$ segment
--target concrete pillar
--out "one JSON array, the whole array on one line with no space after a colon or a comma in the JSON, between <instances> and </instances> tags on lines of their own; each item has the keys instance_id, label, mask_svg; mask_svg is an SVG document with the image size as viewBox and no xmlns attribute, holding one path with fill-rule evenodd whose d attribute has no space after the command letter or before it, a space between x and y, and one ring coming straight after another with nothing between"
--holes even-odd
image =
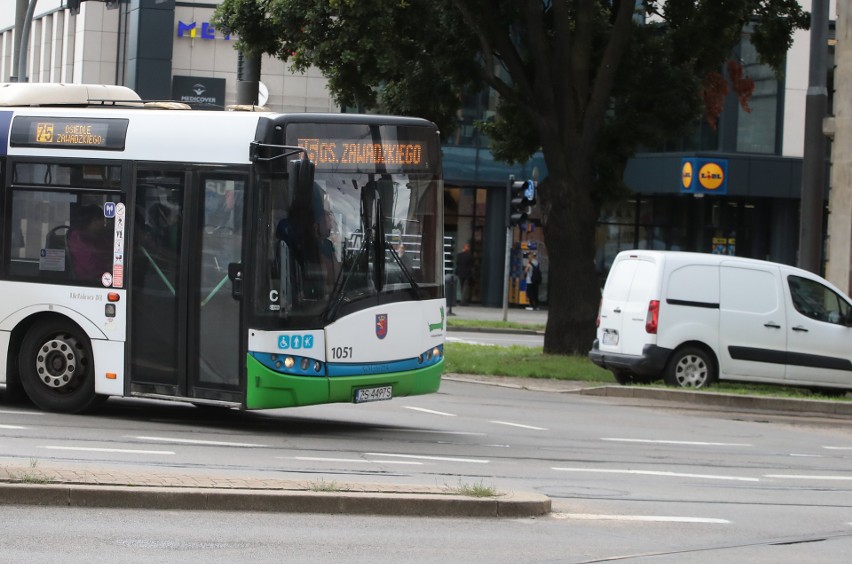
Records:
<instances>
[{"instance_id":1,"label":"concrete pillar","mask_svg":"<svg viewBox=\"0 0 852 564\"><path fill-rule=\"evenodd\" d=\"M852 9L846 1L838 1L837 6L835 60L835 71L834 118L827 118L824 129L829 137L833 137L829 205L827 259L826 275L828 280L849 295L852 288L852 274L849 270L852 266Z\"/></svg>"}]
</instances>

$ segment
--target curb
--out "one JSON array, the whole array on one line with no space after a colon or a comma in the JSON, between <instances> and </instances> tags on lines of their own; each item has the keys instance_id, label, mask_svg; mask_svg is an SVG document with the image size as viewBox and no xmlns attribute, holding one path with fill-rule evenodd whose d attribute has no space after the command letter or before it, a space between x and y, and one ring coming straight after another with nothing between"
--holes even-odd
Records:
<instances>
[{"instance_id":1,"label":"curb","mask_svg":"<svg viewBox=\"0 0 852 564\"><path fill-rule=\"evenodd\" d=\"M426 493L390 493L286 491L238 489L162 487L133 487L106 485L0 483L0 505L21 505L174 510L255 511L269 512L436 517L532 517L548 514L551 510L551 499L541 494L519 492L511 492L494 498L480 498L458 495Z\"/></svg>"},{"instance_id":2,"label":"curb","mask_svg":"<svg viewBox=\"0 0 852 564\"><path fill-rule=\"evenodd\" d=\"M835 401L782 398L716 393L622 386L600 386L602 387L585 388L572 393L591 396L646 399L683 402L691 404L708 405L741 409L753 409L783 411L799 414L804 413L827 416L852 417L852 403Z\"/></svg>"}]
</instances>

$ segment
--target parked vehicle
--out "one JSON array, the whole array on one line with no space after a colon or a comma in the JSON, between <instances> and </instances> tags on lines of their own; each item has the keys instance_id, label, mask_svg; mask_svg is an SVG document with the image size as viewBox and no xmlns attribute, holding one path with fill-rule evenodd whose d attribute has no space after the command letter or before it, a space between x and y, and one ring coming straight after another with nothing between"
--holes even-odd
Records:
<instances>
[{"instance_id":1,"label":"parked vehicle","mask_svg":"<svg viewBox=\"0 0 852 564\"><path fill-rule=\"evenodd\" d=\"M612 371L619 384L649 382L662 377L671 386L703 388L718 379L783 384L833 390L852 389L852 300L827 281L809 272L786 265L731 256L667 251L634 250L618 253L603 289L595 340L589 356L594 363Z\"/></svg>"}]
</instances>

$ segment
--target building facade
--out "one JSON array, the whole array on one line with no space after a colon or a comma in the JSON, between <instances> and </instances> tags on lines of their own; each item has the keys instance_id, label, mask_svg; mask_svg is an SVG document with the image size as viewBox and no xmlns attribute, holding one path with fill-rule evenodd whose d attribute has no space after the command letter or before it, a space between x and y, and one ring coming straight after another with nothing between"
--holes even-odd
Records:
<instances>
[{"instance_id":1,"label":"building facade","mask_svg":"<svg viewBox=\"0 0 852 564\"><path fill-rule=\"evenodd\" d=\"M20 74L32 82L64 82L126 85L137 91L144 100L174 99L221 108L237 101L238 54L232 38L213 28L209 22L218 2L195 0L130 0L111 3L83 1L78 14L72 15L62 0L39 0L30 33L26 69ZM300 111L339 112L327 91L327 82L318 70L312 69L304 74L289 71L287 63L264 55L261 64L260 102L276 112ZM16 0L0 0L0 81L10 82L16 68L14 53Z\"/></svg>"}]
</instances>

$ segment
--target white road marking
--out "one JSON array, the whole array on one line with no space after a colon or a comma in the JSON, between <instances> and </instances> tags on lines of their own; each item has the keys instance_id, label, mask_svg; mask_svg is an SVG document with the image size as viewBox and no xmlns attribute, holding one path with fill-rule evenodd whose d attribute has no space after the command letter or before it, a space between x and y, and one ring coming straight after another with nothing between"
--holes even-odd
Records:
<instances>
[{"instance_id":1,"label":"white road marking","mask_svg":"<svg viewBox=\"0 0 852 564\"><path fill-rule=\"evenodd\" d=\"M607 469L575 468L569 468L553 467L552 469L557 471L576 472L601 473L635 474L640 475L695 478L721 480L756 482L760 482L758 478L739 477L719 475L694 474L659 471L629 470Z\"/></svg>"},{"instance_id":2,"label":"white road marking","mask_svg":"<svg viewBox=\"0 0 852 564\"><path fill-rule=\"evenodd\" d=\"M552 517L559 519L600 520L633 521L650 522L702 523L711 524L730 524L731 522L725 519L694 517L663 516L643 515L611 515L589 514L557 513L551 513Z\"/></svg>"},{"instance_id":3,"label":"white road marking","mask_svg":"<svg viewBox=\"0 0 852 564\"><path fill-rule=\"evenodd\" d=\"M455 414L443 412L422 408L410 406L402 406L408 409L418 411L431 414L446 416L450 417L454 417L457 415Z\"/></svg>"},{"instance_id":4,"label":"white road marking","mask_svg":"<svg viewBox=\"0 0 852 564\"><path fill-rule=\"evenodd\" d=\"M9 425L4 425L0 424L0 429L19 430L27 429L28 428L23 426Z\"/></svg>"},{"instance_id":5,"label":"white road marking","mask_svg":"<svg viewBox=\"0 0 852 564\"><path fill-rule=\"evenodd\" d=\"M410 433L442 434L453 435L478 436L485 436L485 433L475 432L452 431L448 431L424 429L403 429L399 428L386 427L379 430L388 431Z\"/></svg>"},{"instance_id":6,"label":"white road marking","mask_svg":"<svg viewBox=\"0 0 852 564\"><path fill-rule=\"evenodd\" d=\"M522 428L533 430L547 431L549 429L534 426L508 422L492 420L491 423L499 424L504 425Z\"/></svg>"},{"instance_id":7,"label":"white road marking","mask_svg":"<svg viewBox=\"0 0 852 564\"><path fill-rule=\"evenodd\" d=\"M852 447L846 447L828 446L823 446L824 449L831 450L852 450Z\"/></svg>"},{"instance_id":8,"label":"white road marking","mask_svg":"<svg viewBox=\"0 0 852 564\"><path fill-rule=\"evenodd\" d=\"M847 481L852 481L852 476L840 476L818 475L796 475L774 474L768 474L763 476L767 478L788 479L817 480Z\"/></svg>"},{"instance_id":9,"label":"white road marking","mask_svg":"<svg viewBox=\"0 0 852 564\"><path fill-rule=\"evenodd\" d=\"M667 444L678 445L701 446L724 446L747 447L752 447L752 444L740 443L707 442L689 441L663 440L642 439L620 438L601 438L602 441L624 442L641 443Z\"/></svg>"},{"instance_id":10,"label":"white road marking","mask_svg":"<svg viewBox=\"0 0 852 564\"><path fill-rule=\"evenodd\" d=\"M23 415L44 415L44 412L22 411L4 410L0 410L0 414Z\"/></svg>"},{"instance_id":11,"label":"white road marking","mask_svg":"<svg viewBox=\"0 0 852 564\"><path fill-rule=\"evenodd\" d=\"M316 457L292 457L296 460L305 461L330 462L361 463L380 464L418 465L422 465L422 462L412 461L398 461L384 460L380 461L376 460L358 459L328 458ZM280 459L287 459L287 457L274 457Z\"/></svg>"},{"instance_id":12,"label":"white road marking","mask_svg":"<svg viewBox=\"0 0 852 564\"><path fill-rule=\"evenodd\" d=\"M816 457L820 458L824 457L822 455L814 454L802 454L792 453L788 456L795 457Z\"/></svg>"},{"instance_id":13,"label":"white road marking","mask_svg":"<svg viewBox=\"0 0 852 564\"><path fill-rule=\"evenodd\" d=\"M456 462L463 462L485 464L489 463L489 460L477 459L470 459L450 457L444 457L420 455L392 454L388 453L363 453L367 456L398 457L397 458L417 459Z\"/></svg>"},{"instance_id":14,"label":"white road marking","mask_svg":"<svg viewBox=\"0 0 852 564\"><path fill-rule=\"evenodd\" d=\"M265 448L268 446L261 444L243 443L231 442L213 441L189 439L172 438L166 437L136 436L128 436L124 438L132 438L140 440L153 441L168 442L186 444L218 446L249 447Z\"/></svg>"},{"instance_id":15,"label":"white road marking","mask_svg":"<svg viewBox=\"0 0 852 564\"><path fill-rule=\"evenodd\" d=\"M40 448L55 450L85 451L90 452L105 452L118 453L141 454L151 454L174 455L176 452L168 451L141 450L104 448L84 447L56 446L41 446Z\"/></svg>"}]
</instances>

